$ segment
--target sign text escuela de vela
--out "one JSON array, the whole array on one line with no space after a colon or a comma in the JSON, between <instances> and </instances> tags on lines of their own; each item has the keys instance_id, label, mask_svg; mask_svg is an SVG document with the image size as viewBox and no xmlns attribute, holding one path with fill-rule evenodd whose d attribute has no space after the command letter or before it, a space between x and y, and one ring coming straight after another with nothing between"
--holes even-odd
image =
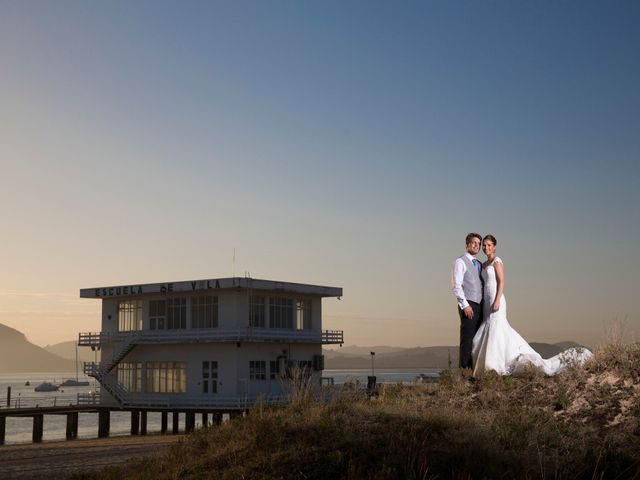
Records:
<instances>
[{"instance_id":1,"label":"sign text escuela de vela","mask_svg":"<svg viewBox=\"0 0 640 480\"><path fill-rule=\"evenodd\" d=\"M125 286L114 287L94 288L94 294L97 297L119 296L130 295L139 295L145 293L170 293L174 292L174 283L165 283L167 284L145 285L143 290L143 285ZM189 284L192 291L207 289L217 289L221 288L219 280L207 280L203 281L199 281L179 282L182 284ZM175 291L184 291L184 288L180 288Z\"/></svg>"}]
</instances>

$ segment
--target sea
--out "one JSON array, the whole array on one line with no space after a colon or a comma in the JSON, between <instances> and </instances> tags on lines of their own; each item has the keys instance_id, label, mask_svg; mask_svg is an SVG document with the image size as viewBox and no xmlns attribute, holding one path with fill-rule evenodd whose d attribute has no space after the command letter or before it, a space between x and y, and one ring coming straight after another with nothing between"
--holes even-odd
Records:
<instances>
[{"instance_id":1,"label":"sea","mask_svg":"<svg viewBox=\"0 0 640 480\"><path fill-rule=\"evenodd\" d=\"M97 391L99 387L93 378L82 375L77 379L89 382L89 386L69 387L60 387L60 390L51 392L34 392L35 387L44 382L48 382L58 385L68 378L76 378L75 372L59 373L38 373L0 374L0 411L10 405L14 407L76 405L78 393L91 393ZM368 377L374 375L378 384L383 383L393 383L412 384L419 375L437 379L439 369L375 369L354 369L350 370L328 369L323 371L324 384L331 383L338 385L349 383L367 385ZM33 422L31 417L6 417L5 444L31 443ZM65 440L66 431L66 415L44 415L43 441ZM79 413L78 426L78 438L98 438L98 413ZM110 421L110 436L125 436L130 434L131 413L112 411ZM147 430L149 434L161 432L161 416L159 412L149 412L147 419ZM201 415L196 415L196 428L201 426ZM180 414L180 425L184 426L184 414Z\"/></svg>"}]
</instances>

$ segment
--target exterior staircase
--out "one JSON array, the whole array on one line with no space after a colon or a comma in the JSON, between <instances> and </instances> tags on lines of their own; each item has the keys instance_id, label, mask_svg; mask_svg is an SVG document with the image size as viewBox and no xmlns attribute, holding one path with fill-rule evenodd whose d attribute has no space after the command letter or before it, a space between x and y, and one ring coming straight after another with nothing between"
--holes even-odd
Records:
<instances>
[{"instance_id":1,"label":"exterior staircase","mask_svg":"<svg viewBox=\"0 0 640 480\"><path fill-rule=\"evenodd\" d=\"M106 372L110 372L119 363L123 360L125 356L133 350L139 341L142 335L142 331L141 331L123 336L121 341L114 344L113 354L110 359L106 360L104 363Z\"/></svg>"},{"instance_id":2,"label":"exterior staircase","mask_svg":"<svg viewBox=\"0 0 640 480\"><path fill-rule=\"evenodd\" d=\"M99 382L102 388L112 395L121 406L125 406L129 400L129 393L119 381L107 370L102 367L100 363L92 362L84 362L84 372L85 374L94 378Z\"/></svg>"}]
</instances>

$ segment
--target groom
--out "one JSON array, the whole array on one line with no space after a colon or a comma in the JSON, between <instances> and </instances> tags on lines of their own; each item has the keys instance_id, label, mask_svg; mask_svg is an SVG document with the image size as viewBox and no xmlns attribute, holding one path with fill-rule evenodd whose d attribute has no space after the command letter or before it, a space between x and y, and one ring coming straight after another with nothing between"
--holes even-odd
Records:
<instances>
[{"instance_id":1,"label":"groom","mask_svg":"<svg viewBox=\"0 0 640 480\"><path fill-rule=\"evenodd\" d=\"M457 299L460 319L460 341L459 364L460 368L473 368L472 353L473 339L482 321L482 310L483 286L481 276L482 265L475 257L479 253L482 239L478 233L469 233L466 237L466 253L455 260L453 268L453 292Z\"/></svg>"}]
</instances>

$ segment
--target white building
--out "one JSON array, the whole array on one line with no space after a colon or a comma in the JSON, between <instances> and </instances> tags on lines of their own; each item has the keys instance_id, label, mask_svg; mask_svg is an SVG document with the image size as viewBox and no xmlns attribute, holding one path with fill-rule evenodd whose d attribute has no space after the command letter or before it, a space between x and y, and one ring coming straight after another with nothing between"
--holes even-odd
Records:
<instances>
[{"instance_id":1,"label":"white building","mask_svg":"<svg viewBox=\"0 0 640 480\"><path fill-rule=\"evenodd\" d=\"M340 297L343 290L339 288L246 278L221 278L215 279L81 289L80 297L102 299L102 331L98 333L80 333L79 345L88 346L100 351L100 363L85 363L85 372L98 380L101 386L99 401L101 405L125 408L198 409L244 409L257 401L280 402L285 400L293 376L302 374L312 385L320 385L323 366L322 344L343 344L343 331L322 331L322 297Z\"/></svg>"}]
</instances>

